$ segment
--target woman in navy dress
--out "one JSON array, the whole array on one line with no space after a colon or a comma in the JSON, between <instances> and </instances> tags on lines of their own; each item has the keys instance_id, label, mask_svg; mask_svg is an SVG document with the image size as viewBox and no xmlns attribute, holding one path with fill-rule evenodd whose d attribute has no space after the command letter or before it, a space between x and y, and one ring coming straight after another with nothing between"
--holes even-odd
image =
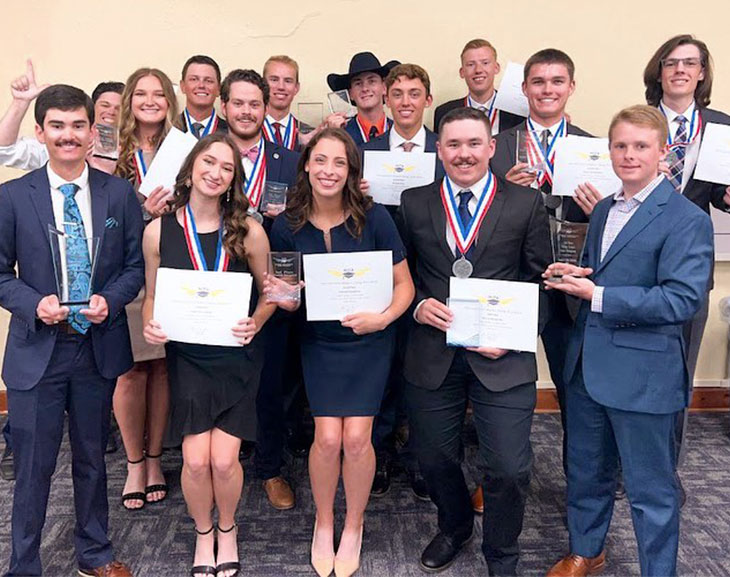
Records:
<instances>
[{"instance_id":1,"label":"woman in navy dress","mask_svg":"<svg viewBox=\"0 0 730 577\"><path fill-rule=\"evenodd\" d=\"M390 306L380 313L361 312L348 315L339 322L306 322L301 314L302 361L305 385L315 424L315 437L309 456L310 479L316 508L316 517L311 553L312 564L319 575L328 576L334 568L337 577L347 577L358 569L362 539L363 518L375 470L375 456L371 441L373 419L378 412L388 377L395 347L394 321L406 311L414 296L414 288L405 257L405 250L392 220L384 207L373 203L371 197L364 197L359 188L361 175L360 156L352 139L342 129L326 129L316 135L306 147L300 160L298 178L286 211L276 219L271 232L272 251L297 251L304 254L392 250L393 268L393 297ZM341 469L343 477L347 507L345 523L336 557L334 550L334 500ZM265 286L269 289L276 280L269 278ZM291 309L296 305L279 305Z\"/></svg>"},{"instance_id":2,"label":"woman in navy dress","mask_svg":"<svg viewBox=\"0 0 730 577\"><path fill-rule=\"evenodd\" d=\"M159 267L205 271L251 272L258 287L262 289L270 245L263 227L247 214L248 200L243 192L241 160L235 145L226 134L216 133L200 140L186 159L178 176L170 212L152 222L145 230L143 246L146 269L146 291L143 312L145 324L144 335L149 343L159 345L164 343L171 390L171 404L167 438L174 444L182 443L183 462L181 483L187 508L195 523L197 538L192 576L234 577L239 571L235 516L243 485L243 473L238 456L242 439L255 439L256 427L255 402L263 359L258 333L276 308L259 300L250 316L239 320L231 319L231 334L243 348L234 346L212 346L168 341L164 326L153 319L157 271ZM213 534L213 508L218 514L217 535Z\"/></svg>"}]
</instances>

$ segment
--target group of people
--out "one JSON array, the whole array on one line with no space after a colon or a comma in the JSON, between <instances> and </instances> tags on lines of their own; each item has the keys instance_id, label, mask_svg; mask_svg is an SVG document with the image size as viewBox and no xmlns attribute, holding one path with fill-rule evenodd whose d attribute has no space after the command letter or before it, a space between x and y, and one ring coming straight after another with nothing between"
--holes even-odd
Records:
<instances>
[{"instance_id":1,"label":"group of people","mask_svg":"<svg viewBox=\"0 0 730 577\"><path fill-rule=\"evenodd\" d=\"M424 126L424 112L433 100L429 75L419 64L382 63L369 51L353 56L347 73L328 75L331 90L348 90L357 115L331 114L318 126L305 126L290 111L299 87L299 66L288 56L271 56L262 72L237 68L224 76L210 56L192 56L183 67L180 83L186 106L180 114L170 77L156 68L139 68L124 82L102 82L91 97L69 85L39 86L32 67L11 84L12 104L0 122L0 163L31 172L0 187L0 305L12 313L2 375L8 390L7 454L13 456L15 480L9 577L42 575L39 546L64 420L68 413L76 513L75 544L80 576L124 577L133 574L114 554L108 536L108 506L104 455L113 407L129 465L121 502L130 512L165 499L168 490L160 463L163 445L183 446L182 491L197 534L191 575L231 577L245 571L238 559L236 513L244 481L239 456L242 440L256 442L255 466L272 507L293 508L295 495L281 472L289 399L302 382L315 427L308 466L315 507L310 563L319 576L350 577L359 567L367 499L387 493L394 459L404 443L415 458L403 460L414 494L438 508L438 532L422 551L420 567L430 573L447 568L472 536L475 507L484 512L482 549L491 575L515 575L533 456L530 441L537 373L535 354L489 347L449 347L445 337L454 315L447 305L451 276L540 283L539 330L560 402L570 551L547 575L594 575L606 565L604 549L617 482L623 478L632 509L642 575L676 575L681 493L676 468L712 281L713 243L709 206L730 211L730 188L693 179L703 129L710 123L730 124L730 117L709 108L713 67L706 44L686 34L665 41L644 71L647 103L619 111L608 126L610 157L622 189L604 192L587 182L563 200L551 196L555 141L568 135L586 135L565 113L576 86L572 59L559 49L541 49L525 62L523 90L529 105L528 119L496 109L497 51L486 39L471 40L462 50L460 72L469 94L436 108L434 132ZM337 321L307 322L305 301L270 299L279 281L266 273L270 252L339 253L377 250L392 252L393 301L382 313L358 312ZM251 273L255 286L248 317L230 320L237 348L171 342L154 316L156 278L160 268ZM362 174L363 153L372 149L437 154L432 184L404 191L399 207L374 204ZM160 145L173 126L199 139L184 162L172 190L159 186L146 195L138 191ZM590 223L581 265L553 262L549 219ZM482 477L471 495L461 468L461 433L468 403L473 409ZM69 294L58 295L48 227L64 231L68 239L61 268ZM530 133L544 165L536 172L516 159L517 130ZM289 190L284 212L259 206L267 182L285 183ZM100 153L94 142L102 124L119 130L116 155ZM334 500L342 475L347 507L343 532L335 539ZM17 139L22 118L35 100L36 139Z\"/></svg>"}]
</instances>

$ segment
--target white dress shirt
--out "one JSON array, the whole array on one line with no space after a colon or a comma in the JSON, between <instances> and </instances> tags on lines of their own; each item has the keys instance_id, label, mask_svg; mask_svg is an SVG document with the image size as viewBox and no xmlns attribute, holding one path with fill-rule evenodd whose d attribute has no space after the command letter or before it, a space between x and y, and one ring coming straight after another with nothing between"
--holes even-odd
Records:
<instances>
[{"instance_id":1,"label":"white dress shirt","mask_svg":"<svg viewBox=\"0 0 730 577\"><path fill-rule=\"evenodd\" d=\"M542 141L542 134L546 129L550 131L550 139L554 138L555 135L559 129L562 120L555 124L549 127L545 127L530 117L530 120L534 128L539 141ZM562 205L555 209L555 216L558 220L562 219L563 206ZM538 189L538 183L536 178L530 185L530 188ZM567 120L566 122L564 131L562 137L567 137ZM543 200L546 195L543 193Z\"/></svg>"},{"instance_id":2,"label":"white dress shirt","mask_svg":"<svg viewBox=\"0 0 730 577\"><path fill-rule=\"evenodd\" d=\"M0 146L0 165L27 171L37 169L41 167L47 162L49 158L46 146L34 138L24 137L7 146Z\"/></svg>"},{"instance_id":3,"label":"white dress shirt","mask_svg":"<svg viewBox=\"0 0 730 577\"><path fill-rule=\"evenodd\" d=\"M665 103L661 102L661 107L667 117L669 132L673 142L675 142L677 132L679 128L680 124L677 120L678 116L683 116L686 120L687 139L691 138L690 129L693 114L696 107L694 100L684 112L678 113L668 107ZM684 160L684 166L682 175L681 192L683 192L688 183L696 165L698 159L700 147L701 137L699 137L687 145ZM697 121L699 123L699 114Z\"/></svg>"},{"instance_id":4,"label":"white dress shirt","mask_svg":"<svg viewBox=\"0 0 730 577\"><path fill-rule=\"evenodd\" d=\"M426 140L426 131L423 125L412 139L407 140L400 135L397 131L395 125L394 125L390 131L389 136L389 146L391 151L402 151L402 145L407 142L411 142L415 145L411 151L421 153L425 152Z\"/></svg>"},{"instance_id":5,"label":"white dress shirt","mask_svg":"<svg viewBox=\"0 0 730 577\"><path fill-rule=\"evenodd\" d=\"M493 107L494 101L496 100L497 90L495 89L491 98L485 103L478 102L473 96L469 95L467 98L467 102L470 107L480 110L483 109L486 115ZM496 136L499 132L500 116L500 111L496 110L493 124L490 118L492 136Z\"/></svg>"}]
</instances>

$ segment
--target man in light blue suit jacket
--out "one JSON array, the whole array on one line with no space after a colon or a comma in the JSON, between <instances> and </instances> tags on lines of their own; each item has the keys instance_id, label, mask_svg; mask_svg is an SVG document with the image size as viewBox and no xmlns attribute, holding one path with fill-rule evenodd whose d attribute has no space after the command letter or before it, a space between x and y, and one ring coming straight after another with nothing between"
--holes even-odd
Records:
<instances>
[{"instance_id":1,"label":"man in light blue suit jacket","mask_svg":"<svg viewBox=\"0 0 730 577\"><path fill-rule=\"evenodd\" d=\"M605 564L604 544L613 511L613 495L620 458L633 518L642 575L675 575L679 532L679 497L675 474L674 430L677 413L687 407L689 386L682 327L700 308L708 287L713 256L713 227L706 213L678 193L657 169L665 153L666 125L660 112L643 105L622 110L612 121L609 134L612 165L623 184L621 191L599 202L594 209L580 267L555 262L544 274L548 280L562 274L562 281L546 281L547 286L584 299L567 350L565 368L568 441L567 502L571 554L552 567L547 576L588 575L600 572Z\"/></svg>"}]
</instances>

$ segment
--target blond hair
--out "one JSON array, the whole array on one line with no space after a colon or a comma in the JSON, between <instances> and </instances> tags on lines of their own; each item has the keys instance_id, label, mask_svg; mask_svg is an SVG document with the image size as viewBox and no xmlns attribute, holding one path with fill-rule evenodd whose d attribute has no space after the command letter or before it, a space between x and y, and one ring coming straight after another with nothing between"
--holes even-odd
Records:
<instances>
[{"instance_id":1,"label":"blond hair","mask_svg":"<svg viewBox=\"0 0 730 577\"><path fill-rule=\"evenodd\" d=\"M487 48L491 50L494 56L495 61L497 58L497 52L495 47L488 41L484 39L478 38L471 40L465 44L460 56L463 60L464 55L467 51L472 50L483 48Z\"/></svg>"},{"instance_id":2,"label":"blond hair","mask_svg":"<svg viewBox=\"0 0 730 577\"><path fill-rule=\"evenodd\" d=\"M610 124L608 133L609 139L609 143L612 139L612 134L614 129L619 123L624 122L632 125L644 127L658 131L660 146L664 146L668 137L668 127L666 119L662 113L656 108L648 105L634 105L623 109L614 116Z\"/></svg>"},{"instance_id":3,"label":"blond hair","mask_svg":"<svg viewBox=\"0 0 730 577\"><path fill-rule=\"evenodd\" d=\"M275 55L268 58L264 65L263 72L263 76L266 77L267 69L271 63L278 63L282 64L287 65L293 68L295 72L295 79L298 84L299 80L299 68L298 64L295 60L290 57L286 55Z\"/></svg>"}]
</instances>

